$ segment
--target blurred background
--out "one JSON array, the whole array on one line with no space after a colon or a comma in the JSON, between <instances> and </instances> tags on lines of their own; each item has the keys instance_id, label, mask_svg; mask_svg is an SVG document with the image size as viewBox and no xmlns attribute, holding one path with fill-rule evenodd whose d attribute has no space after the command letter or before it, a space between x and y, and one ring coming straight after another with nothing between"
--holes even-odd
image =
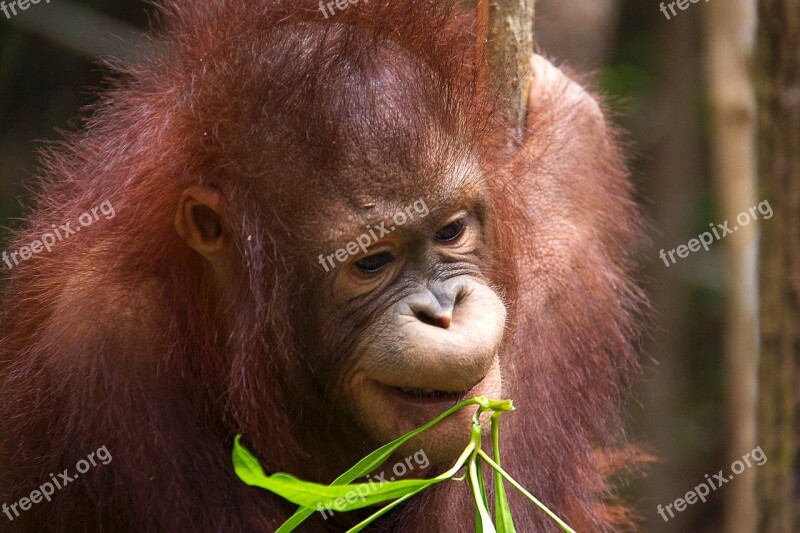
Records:
<instances>
[{"instance_id":1,"label":"blurred background","mask_svg":"<svg viewBox=\"0 0 800 533\"><path fill-rule=\"evenodd\" d=\"M736 134L738 126L725 127L725 97L726 83L715 93L714 77L726 77L725 65L735 73L740 61L718 51L742 49L743 61L752 49L755 2L724 1L740 10L725 13L720 2L693 4L668 20L654 0L538 0L536 7L536 39L539 48L558 62L592 73L628 136L634 179L653 229L653 246L645 265L647 284L657 316L645 359L645 379L630 410L631 432L659 458L646 478L626 488L644 520L644 531L716 532L721 531L800 531L791 517L773 528L757 517L758 490L755 472L746 472L710 496L708 503L692 505L666 524L656 511L657 504L667 505L721 469L729 471L731 462L761 444L773 462L772 450L781 450L789 460L791 500L797 502L796 442L773 448L757 434L757 291L752 285L758 232L735 234L668 267L657 257L659 249L671 250L767 198L777 211L779 191L771 196L754 189L755 156L743 142L740 150L715 133L715 125ZM101 57L129 57L128 45L144 46L138 34L149 25L153 8L138 0L57 0L48 5L43 2L9 20L0 12L0 249L5 249L9 228L18 225L30 193L26 188L36 171L36 151L43 141L59 139L57 129L74 130L78 125L79 109L93 103L106 73L96 62ZM756 129L753 106L746 96L738 102L734 91L732 105L744 113L744 139ZM797 217L793 214L756 223L778 227ZM797 434L799 416L789 412L789 436ZM796 314L785 318L790 333L799 329Z\"/></svg>"}]
</instances>

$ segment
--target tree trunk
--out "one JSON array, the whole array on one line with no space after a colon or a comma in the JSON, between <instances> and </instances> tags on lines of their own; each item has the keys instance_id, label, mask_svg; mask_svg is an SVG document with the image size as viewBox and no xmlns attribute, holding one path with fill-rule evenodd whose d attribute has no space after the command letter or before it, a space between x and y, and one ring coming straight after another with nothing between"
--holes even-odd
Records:
<instances>
[{"instance_id":1,"label":"tree trunk","mask_svg":"<svg viewBox=\"0 0 800 533\"><path fill-rule=\"evenodd\" d=\"M505 113L509 123L521 137L526 121L531 81L531 58L533 51L534 19L534 0L467 0L467 4L477 7L479 30L479 47L487 46L485 53L488 64L486 74L488 81L494 84L501 94L509 98Z\"/></svg>"},{"instance_id":2,"label":"tree trunk","mask_svg":"<svg viewBox=\"0 0 800 533\"><path fill-rule=\"evenodd\" d=\"M798 461L800 421L800 0L761 0L759 8L761 27L759 34L759 96L761 135L760 175L764 197L768 199L775 213L774 218L764 223L761 253L761 309L760 422L758 441L768 458L767 463L758 469L758 499L760 514L760 531L767 533L792 533L800 531L800 465Z\"/></svg>"},{"instance_id":3,"label":"tree trunk","mask_svg":"<svg viewBox=\"0 0 800 533\"><path fill-rule=\"evenodd\" d=\"M726 0L704 4L707 11L707 54L713 127L712 156L718 211L722 220L729 219L733 228L738 213L745 212L757 203L757 176L756 107L751 72L756 23L756 0ZM770 223L762 220L741 228L723 241L726 253L725 374L728 433L728 465L756 447L757 381L758 365L758 313L757 260L758 232ZM722 494L725 504L723 526L726 533L752 533L756 527L755 470L749 468L733 479Z\"/></svg>"}]
</instances>

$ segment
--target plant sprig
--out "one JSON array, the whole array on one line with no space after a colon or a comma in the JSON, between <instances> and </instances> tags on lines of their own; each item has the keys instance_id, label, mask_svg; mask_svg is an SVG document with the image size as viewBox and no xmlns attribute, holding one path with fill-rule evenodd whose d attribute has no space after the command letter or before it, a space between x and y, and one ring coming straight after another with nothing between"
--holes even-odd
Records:
<instances>
[{"instance_id":1,"label":"plant sprig","mask_svg":"<svg viewBox=\"0 0 800 533\"><path fill-rule=\"evenodd\" d=\"M301 507L275 533L290 533L312 515L319 506L330 508L337 499L345 502L336 506L338 511L345 512L382 504L387 504L348 531L348 533L359 532L392 509L432 486L447 481L467 480L476 504L476 533L517 533L503 483L507 481L549 516L567 533L576 532L518 483L501 467L499 444L499 420L502 413L515 410L510 400L492 400L482 397L476 397L458 403L428 423L379 448L360 461L329 485L307 482L283 473L267 476L256 458L241 445L241 435L236 437L233 452L233 464L237 476L248 485L263 488ZM377 469L408 441L431 428L456 412L473 405L479 406L472 419L472 430L470 442L453 466L441 475L430 479L414 479L386 482L377 487L366 483L351 483ZM491 412L492 457L482 450L483 427L480 418L484 412ZM484 463L494 470L494 518L489 504L483 470ZM354 492L360 495L353 503L343 498ZM455 478L462 469L467 470L462 478Z\"/></svg>"}]
</instances>

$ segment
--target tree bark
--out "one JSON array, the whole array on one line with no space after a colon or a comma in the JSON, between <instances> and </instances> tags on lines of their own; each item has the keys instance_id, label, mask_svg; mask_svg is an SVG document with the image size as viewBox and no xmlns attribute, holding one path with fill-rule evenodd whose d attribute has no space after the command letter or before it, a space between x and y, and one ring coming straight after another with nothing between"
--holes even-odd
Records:
<instances>
[{"instance_id":1,"label":"tree bark","mask_svg":"<svg viewBox=\"0 0 800 533\"><path fill-rule=\"evenodd\" d=\"M768 458L767 463L758 469L759 531L767 533L793 533L800 530L800 465L798 461L800 421L800 0L761 0L759 4L759 107L761 118L760 175L763 193L770 203L776 215L763 225L760 286L762 294L761 315L760 413L759 442Z\"/></svg>"},{"instance_id":2,"label":"tree bark","mask_svg":"<svg viewBox=\"0 0 800 533\"><path fill-rule=\"evenodd\" d=\"M505 114L509 123L521 138L526 123L528 103L531 83L531 57L533 52L534 20L534 0L476 0L471 0L471 4L477 8L479 31L479 48L485 46L485 56L488 64L486 70L488 82L494 84L500 94L508 98Z\"/></svg>"},{"instance_id":3,"label":"tree bark","mask_svg":"<svg viewBox=\"0 0 800 533\"><path fill-rule=\"evenodd\" d=\"M755 95L751 72L751 62L754 51L756 23L756 0L727 0L703 4L707 10L707 54L713 127L712 159L718 210L722 220L729 219L733 228L736 215L757 204L757 156ZM758 319L757 260L758 232L770 222L762 220L741 228L723 241L726 254L725 372L728 433L728 465L756 447L757 381L758 363ZM728 484L722 496L725 502L723 525L725 533L752 533L756 526L755 470L747 469Z\"/></svg>"}]
</instances>

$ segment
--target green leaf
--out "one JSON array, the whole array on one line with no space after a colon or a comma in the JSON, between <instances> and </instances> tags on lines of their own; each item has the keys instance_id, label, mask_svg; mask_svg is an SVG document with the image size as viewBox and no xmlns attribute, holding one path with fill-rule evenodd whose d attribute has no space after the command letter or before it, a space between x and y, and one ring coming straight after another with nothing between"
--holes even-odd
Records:
<instances>
[{"instance_id":1,"label":"green leaf","mask_svg":"<svg viewBox=\"0 0 800 533\"><path fill-rule=\"evenodd\" d=\"M268 490L293 503L307 507L316 507L320 505L325 508L333 506L337 511L344 512L374 505L399 498L445 480L439 478L414 480L403 480L391 482L338 485L325 485L303 481L290 475L280 473L269 476L265 475L260 464L240 443L238 438L234 448L234 467L239 478L247 484ZM340 500L339 504L335 505L336 500Z\"/></svg>"},{"instance_id":2,"label":"green leaf","mask_svg":"<svg viewBox=\"0 0 800 533\"><path fill-rule=\"evenodd\" d=\"M476 533L484 533L483 528L483 522L479 506L476 505L475 514L475 529ZM468 486L470 491L474 498L476 497L478 489L474 486L471 478L467 472Z\"/></svg>"},{"instance_id":3,"label":"green leaf","mask_svg":"<svg viewBox=\"0 0 800 533\"><path fill-rule=\"evenodd\" d=\"M496 469L494 472L495 500L496 522L498 533L516 533L515 527L511 510L507 498L502 475ZM499 420L501 413L497 412L491 416L492 443L494 460L499 467L500 464L499 431Z\"/></svg>"},{"instance_id":4,"label":"green leaf","mask_svg":"<svg viewBox=\"0 0 800 533\"><path fill-rule=\"evenodd\" d=\"M400 504L416 495L427 487L423 487L397 500L381 509L351 529L346 533L357 533L381 516ZM475 448L475 443L471 442L453 466L447 471L435 478L440 481L452 480L457 472L461 469L466 461L473 456Z\"/></svg>"},{"instance_id":5,"label":"green leaf","mask_svg":"<svg viewBox=\"0 0 800 533\"><path fill-rule=\"evenodd\" d=\"M485 489L481 484L478 474L479 465L477 459L477 455L473 455L469 462L468 466L470 483L475 501L478 514L478 519L476 525L476 531L479 533L497 533L493 524L491 515L486 504Z\"/></svg>"},{"instance_id":6,"label":"green leaf","mask_svg":"<svg viewBox=\"0 0 800 533\"><path fill-rule=\"evenodd\" d=\"M241 444L241 435L237 435L235 439L233 453L233 459L234 469L238 477L243 481L248 484L255 479L266 476L258 460L245 448Z\"/></svg>"},{"instance_id":7,"label":"green leaf","mask_svg":"<svg viewBox=\"0 0 800 533\"><path fill-rule=\"evenodd\" d=\"M480 458L476 457L475 459L477 475L478 487L485 508L489 509L488 497L486 487L482 465Z\"/></svg>"},{"instance_id":8,"label":"green leaf","mask_svg":"<svg viewBox=\"0 0 800 533\"><path fill-rule=\"evenodd\" d=\"M492 400L482 397L475 397L455 405L428 423L383 446L360 461L329 485L306 482L287 474L280 473L267 476L257 459L241 445L241 436L237 436L234 443L233 460L236 473L248 485L264 488L302 507L275 532L287 533L292 531L317 510L330 509L345 512L390 502L353 528L348 533L357 533L393 508L433 485L452 478L468 463L466 475L476 503L478 529L479 533L496 533L492 520L481 463L484 459L495 469L496 483L502 492L495 497L501 533L516 533L502 483L502 478L506 477L567 530L575 533L517 484L499 466L499 449L497 445L497 419L502 412L515 410L511 400ZM373 482L352 484L352 481L374 471L407 442L454 413L471 405L479 406L473 418L473 435L472 440L452 468L434 479L426 480L401 480L377 485ZM496 464L480 449L481 433L479 413L493 410L492 425Z\"/></svg>"},{"instance_id":9,"label":"green leaf","mask_svg":"<svg viewBox=\"0 0 800 533\"><path fill-rule=\"evenodd\" d=\"M335 480L331 485L340 485L349 483L372 472L385 462L388 458L404 444L456 412L471 405L489 406L496 404L501 410L514 410L511 401L493 401L480 397L476 397L461 402L452 407L428 423L381 447L367 456ZM314 513L316 509L301 508L278 529L275 533L288 533L292 531Z\"/></svg>"},{"instance_id":10,"label":"green leaf","mask_svg":"<svg viewBox=\"0 0 800 533\"><path fill-rule=\"evenodd\" d=\"M477 476L477 489L479 492L484 508L488 510L490 509L488 499L482 464L480 458L476 456L474 459ZM478 533L483 533L483 527L481 527ZM480 519L480 509L478 509L478 516ZM490 521L491 519L491 512L489 511Z\"/></svg>"},{"instance_id":11,"label":"green leaf","mask_svg":"<svg viewBox=\"0 0 800 533\"><path fill-rule=\"evenodd\" d=\"M540 501L532 495L517 482L494 461L487 455L482 450L478 450L478 454L494 469L499 473L517 489L555 521L563 530L569 533L577 533L571 528Z\"/></svg>"}]
</instances>

